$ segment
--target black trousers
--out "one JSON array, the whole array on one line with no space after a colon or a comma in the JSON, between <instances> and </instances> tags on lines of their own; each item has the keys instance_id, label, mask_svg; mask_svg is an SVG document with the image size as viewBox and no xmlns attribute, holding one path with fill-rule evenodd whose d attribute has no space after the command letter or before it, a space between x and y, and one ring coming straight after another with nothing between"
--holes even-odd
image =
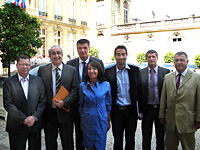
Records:
<instances>
[{"instance_id":1,"label":"black trousers","mask_svg":"<svg viewBox=\"0 0 200 150\"><path fill-rule=\"evenodd\" d=\"M62 149L65 150L72 150L74 149L73 138L73 122L66 123L64 124L60 124L58 121L56 111L54 110L49 119L45 123L44 129L45 135L46 150L57 150L58 146L57 145L58 132L59 132L62 145Z\"/></svg>"},{"instance_id":2,"label":"black trousers","mask_svg":"<svg viewBox=\"0 0 200 150\"><path fill-rule=\"evenodd\" d=\"M26 148L26 143L28 139L28 150L41 150L41 130L37 131L39 132L31 132L15 133L10 133L9 131L9 138L10 146L10 150L25 150Z\"/></svg>"},{"instance_id":3,"label":"black trousers","mask_svg":"<svg viewBox=\"0 0 200 150\"><path fill-rule=\"evenodd\" d=\"M86 149L82 146L83 136L82 130L80 128L80 118L79 114L76 114L74 118L75 133L76 137L76 150L84 150Z\"/></svg>"},{"instance_id":4,"label":"black trousers","mask_svg":"<svg viewBox=\"0 0 200 150\"><path fill-rule=\"evenodd\" d=\"M135 148L135 133L137 126L137 119L134 115L133 110L132 108L126 109L119 109L117 108L113 115L113 112L112 115L111 119L112 123L112 128L114 139L114 150L123 150L123 136L125 130L125 150L134 150Z\"/></svg>"},{"instance_id":5,"label":"black trousers","mask_svg":"<svg viewBox=\"0 0 200 150\"><path fill-rule=\"evenodd\" d=\"M155 124L155 128L156 142L157 145L156 150L164 150L164 142L165 130L165 126L161 124L160 124L158 116L159 116L159 106L158 108L154 108L153 105L147 105L147 109L144 115L144 117L142 121L142 130L143 140L142 142L143 150L151 150L151 146L152 132L153 123Z\"/></svg>"}]
</instances>

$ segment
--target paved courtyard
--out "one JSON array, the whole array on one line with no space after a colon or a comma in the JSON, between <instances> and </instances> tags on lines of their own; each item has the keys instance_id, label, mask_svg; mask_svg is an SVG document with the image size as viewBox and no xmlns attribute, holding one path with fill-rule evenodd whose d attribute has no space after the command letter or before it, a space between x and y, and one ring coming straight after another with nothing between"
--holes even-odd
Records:
<instances>
[{"instance_id":1,"label":"paved courtyard","mask_svg":"<svg viewBox=\"0 0 200 150\"><path fill-rule=\"evenodd\" d=\"M9 146L8 135L6 131L5 133L5 128L6 122L1 117L0 119L0 150L9 150ZM137 132L136 130L135 141L135 150L142 150L142 143L141 126L141 121L138 121ZM112 131L110 129L107 136L107 141L106 150L112 150L113 148L114 139L113 141ZM196 146L195 150L199 150L200 148L200 131L199 129L197 133L196 131ZM152 140L152 150L156 150L155 146L156 141L155 139L155 135L153 135ZM42 150L45 150L44 135L43 130L42 133ZM58 150L62 150L60 140L58 139L59 146ZM181 150L181 146L179 146L179 150Z\"/></svg>"}]
</instances>

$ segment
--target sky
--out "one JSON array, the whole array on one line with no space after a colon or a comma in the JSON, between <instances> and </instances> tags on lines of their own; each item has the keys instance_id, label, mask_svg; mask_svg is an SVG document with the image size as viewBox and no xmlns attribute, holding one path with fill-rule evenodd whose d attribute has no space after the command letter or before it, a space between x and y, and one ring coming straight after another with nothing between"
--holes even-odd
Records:
<instances>
[{"instance_id":1,"label":"sky","mask_svg":"<svg viewBox=\"0 0 200 150\"><path fill-rule=\"evenodd\" d=\"M165 15L168 15L171 19L176 18L190 17L193 14L195 14L195 16L200 16L200 0L131 0L132 6L131 12L132 18L137 18L143 21L166 19L169 18ZM155 19L153 19L152 11L153 11L155 15Z\"/></svg>"}]
</instances>

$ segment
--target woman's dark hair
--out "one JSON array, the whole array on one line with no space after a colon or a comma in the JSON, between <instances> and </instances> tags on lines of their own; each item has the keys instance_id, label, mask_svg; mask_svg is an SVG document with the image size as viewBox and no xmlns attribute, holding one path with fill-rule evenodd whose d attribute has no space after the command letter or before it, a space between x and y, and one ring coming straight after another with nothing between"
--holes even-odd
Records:
<instances>
[{"instance_id":1,"label":"woman's dark hair","mask_svg":"<svg viewBox=\"0 0 200 150\"><path fill-rule=\"evenodd\" d=\"M88 73L88 69L89 63L92 67L97 68L98 72L98 79L101 84L104 80L105 81L103 68L102 68L101 64L97 61L96 60L92 60L88 62L86 72L85 78L84 82L87 83L87 80L88 82L90 78L89 78Z\"/></svg>"}]
</instances>

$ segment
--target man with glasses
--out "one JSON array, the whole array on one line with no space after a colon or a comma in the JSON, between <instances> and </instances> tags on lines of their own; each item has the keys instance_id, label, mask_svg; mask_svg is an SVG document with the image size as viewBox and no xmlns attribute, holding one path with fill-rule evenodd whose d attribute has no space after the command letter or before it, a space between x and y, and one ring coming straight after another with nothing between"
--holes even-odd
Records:
<instances>
[{"instance_id":1,"label":"man with glasses","mask_svg":"<svg viewBox=\"0 0 200 150\"><path fill-rule=\"evenodd\" d=\"M45 124L44 128L45 134L46 149L49 150L57 150L58 146L57 147L57 142L58 132L59 132L61 140L63 150L72 150L74 149L73 140L73 119L74 113L73 115L74 104L77 103L78 90L79 84L77 70L73 67L63 63L63 52L61 47L56 45L55 45L50 48L48 52L52 63L49 64L45 66L40 67L38 72L38 76L42 77L43 80L45 85L46 90L47 102L47 107L45 111ZM69 91L69 95L62 101L63 100L55 100L55 104L52 100L61 86L63 86ZM62 107L69 110L69 112L65 111Z\"/></svg>"},{"instance_id":2,"label":"man with glasses","mask_svg":"<svg viewBox=\"0 0 200 150\"><path fill-rule=\"evenodd\" d=\"M195 134L196 130L200 128L200 74L190 71L187 67L189 61L186 52L177 52L174 57L174 63L176 71L166 75L164 79L163 87L162 92L160 104L160 110L159 114L160 122L164 125L165 123L166 133L166 137L165 142L166 146L166 150L178 150L179 140L181 143L183 150L195 150Z\"/></svg>"},{"instance_id":3,"label":"man with glasses","mask_svg":"<svg viewBox=\"0 0 200 150\"><path fill-rule=\"evenodd\" d=\"M86 67L88 62L94 60L98 61L102 66L103 69L104 67L102 60L89 56L90 44L89 40L85 39L81 39L77 41L77 51L79 55L79 57L75 59L70 60L66 63L68 64L75 67L77 69L79 76L79 83L83 82L84 81L84 77L86 72ZM78 112L78 101L77 99L76 108L74 111L75 118L74 119L75 126L76 138L76 150L85 150L83 146L82 147L82 143L83 137L82 132L80 128L80 116Z\"/></svg>"},{"instance_id":4,"label":"man with glasses","mask_svg":"<svg viewBox=\"0 0 200 150\"><path fill-rule=\"evenodd\" d=\"M10 149L13 150L26 150L26 142L28 139L28 145L30 150L41 150L41 136L42 120L43 116L42 115L46 106L45 88L42 79L38 77L29 74L30 66L31 65L30 60L27 56L23 55L17 58L17 65L16 65L18 72L17 74L9 78L4 81L3 90L3 96L4 106L7 112L8 112L7 119L6 131L7 131L9 135Z\"/></svg>"}]
</instances>

